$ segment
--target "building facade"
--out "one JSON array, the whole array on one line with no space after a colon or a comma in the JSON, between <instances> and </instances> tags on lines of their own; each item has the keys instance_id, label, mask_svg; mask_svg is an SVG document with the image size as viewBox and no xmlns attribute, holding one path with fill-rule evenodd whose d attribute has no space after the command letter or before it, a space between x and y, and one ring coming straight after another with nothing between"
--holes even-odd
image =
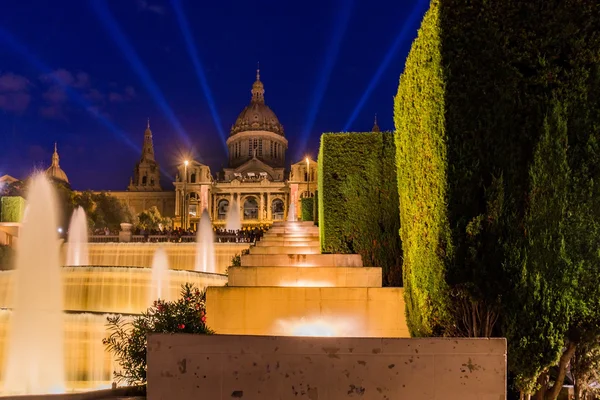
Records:
<instances>
[{"instance_id":1,"label":"building facade","mask_svg":"<svg viewBox=\"0 0 600 400\"><path fill-rule=\"evenodd\" d=\"M289 173L285 170L288 145L283 126L276 115L266 103L264 85L257 70L256 80L252 86L250 103L241 112L232 127L227 141L228 157L227 167L215 174L211 173L210 167L196 160L187 160L178 166L173 192L164 190L160 187L160 169L155 157L152 134L149 123L145 132L142 156L136 165L127 191L109 193L128 205L134 214L154 206L163 214L174 219L174 226L195 229L205 208L216 226L224 226L229 208L234 204L240 207L240 214L243 225L270 224L274 221L288 219L288 215L300 209L300 198L313 197L316 191L318 166L315 160L308 158L291 165Z\"/></svg>"}]
</instances>

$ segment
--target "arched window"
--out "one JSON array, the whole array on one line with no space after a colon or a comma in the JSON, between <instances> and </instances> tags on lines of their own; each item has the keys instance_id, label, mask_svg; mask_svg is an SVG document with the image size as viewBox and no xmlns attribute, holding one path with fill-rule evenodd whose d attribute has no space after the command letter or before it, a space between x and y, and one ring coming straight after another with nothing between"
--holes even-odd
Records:
<instances>
[{"instance_id":1,"label":"arched window","mask_svg":"<svg viewBox=\"0 0 600 400\"><path fill-rule=\"evenodd\" d=\"M276 199L272 201L272 219L275 220L283 220L284 218L284 204L282 200L280 199Z\"/></svg>"},{"instance_id":2,"label":"arched window","mask_svg":"<svg viewBox=\"0 0 600 400\"><path fill-rule=\"evenodd\" d=\"M192 183L196 183L196 173L192 173L190 177L190 182Z\"/></svg>"},{"instance_id":3,"label":"arched window","mask_svg":"<svg viewBox=\"0 0 600 400\"><path fill-rule=\"evenodd\" d=\"M155 183L154 178L151 178L150 183L151 186L154 186Z\"/></svg>"},{"instance_id":4,"label":"arched window","mask_svg":"<svg viewBox=\"0 0 600 400\"><path fill-rule=\"evenodd\" d=\"M253 220L258 219L258 204L256 198L252 197L250 197L245 200L244 205L244 214L243 219L246 220Z\"/></svg>"},{"instance_id":5,"label":"arched window","mask_svg":"<svg viewBox=\"0 0 600 400\"><path fill-rule=\"evenodd\" d=\"M142 179L142 185L146 185L147 183L147 176L143 176Z\"/></svg>"},{"instance_id":6,"label":"arched window","mask_svg":"<svg viewBox=\"0 0 600 400\"><path fill-rule=\"evenodd\" d=\"M229 201L225 199L223 199L218 202L217 219L220 220L224 220L226 219L229 207Z\"/></svg>"},{"instance_id":7,"label":"arched window","mask_svg":"<svg viewBox=\"0 0 600 400\"><path fill-rule=\"evenodd\" d=\"M300 197L303 198L310 198L314 197L314 194L312 192L308 191L305 191L301 193Z\"/></svg>"}]
</instances>

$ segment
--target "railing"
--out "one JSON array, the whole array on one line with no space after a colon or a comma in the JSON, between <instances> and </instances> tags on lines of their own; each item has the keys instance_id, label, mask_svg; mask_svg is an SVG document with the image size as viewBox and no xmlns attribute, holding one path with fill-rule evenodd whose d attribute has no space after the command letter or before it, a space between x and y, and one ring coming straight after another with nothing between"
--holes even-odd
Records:
<instances>
[{"instance_id":1,"label":"railing","mask_svg":"<svg viewBox=\"0 0 600 400\"><path fill-rule=\"evenodd\" d=\"M196 235L185 235L181 236L173 235L132 235L131 240L132 243L165 243L169 242L176 243L191 243L196 242ZM239 236L228 234L217 234L215 237L215 243L251 243L250 238L245 236ZM119 235L91 235L89 238L89 242L96 243L119 243Z\"/></svg>"},{"instance_id":2,"label":"railing","mask_svg":"<svg viewBox=\"0 0 600 400\"><path fill-rule=\"evenodd\" d=\"M119 236L117 235L93 235L89 236L89 242L100 243L120 242L119 241Z\"/></svg>"}]
</instances>

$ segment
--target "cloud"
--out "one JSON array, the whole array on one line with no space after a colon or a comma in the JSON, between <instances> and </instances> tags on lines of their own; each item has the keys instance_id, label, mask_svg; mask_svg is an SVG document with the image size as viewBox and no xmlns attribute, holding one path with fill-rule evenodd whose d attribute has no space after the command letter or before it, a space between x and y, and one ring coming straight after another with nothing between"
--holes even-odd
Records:
<instances>
[{"instance_id":1,"label":"cloud","mask_svg":"<svg viewBox=\"0 0 600 400\"><path fill-rule=\"evenodd\" d=\"M112 102L116 103L120 103L133 100L136 97L136 93L135 89L131 86L126 86L124 90L124 93L120 93L115 91L109 93L109 101Z\"/></svg>"},{"instance_id":2,"label":"cloud","mask_svg":"<svg viewBox=\"0 0 600 400\"><path fill-rule=\"evenodd\" d=\"M165 8L161 6L156 5L152 5L146 0L137 0L138 10L143 11L151 12L156 14L163 15L165 12Z\"/></svg>"},{"instance_id":3,"label":"cloud","mask_svg":"<svg viewBox=\"0 0 600 400\"><path fill-rule=\"evenodd\" d=\"M65 110L63 104L56 104L52 105L45 105L40 108L40 115L47 118L52 119L61 119L66 120Z\"/></svg>"},{"instance_id":4,"label":"cloud","mask_svg":"<svg viewBox=\"0 0 600 400\"><path fill-rule=\"evenodd\" d=\"M31 85L30 81L26 78L9 72L9 73L0 74L0 109L8 112L21 113L27 110L31 101L31 96L29 92Z\"/></svg>"}]
</instances>

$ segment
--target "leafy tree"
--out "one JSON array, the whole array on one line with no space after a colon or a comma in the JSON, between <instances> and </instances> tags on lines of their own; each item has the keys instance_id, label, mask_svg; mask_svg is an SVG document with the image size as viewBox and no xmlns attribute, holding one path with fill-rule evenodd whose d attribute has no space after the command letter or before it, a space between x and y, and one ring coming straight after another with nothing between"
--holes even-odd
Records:
<instances>
[{"instance_id":1,"label":"leafy tree","mask_svg":"<svg viewBox=\"0 0 600 400\"><path fill-rule=\"evenodd\" d=\"M93 226L96 228L102 228L106 227L111 230L118 230L121 223L126 222L131 222L132 218L130 210L116 198L104 192L92 195L92 199L95 206L90 216L93 221Z\"/></svg>"},{"instance_id":2,"label":"leafy tree","mask_svg":"<svg viewBox=\"0 0 600 400\"><path fill-rule=\"evenodd\" d=\"M102 340L107 350L114 355L121 368L120 372L115 370L114 375L117 382L125 382L130 385L145 384L147 367L146 361L147 345L147 333L175 333L212 334L213 332L206 324L205 292L195 288L190 282L182 286L181 296L178 300L170 302L158 299L147 311L136 317L130 323L123 320L120 315L107 317L109 336Z\"/></svg>"},{"instance_id":3,"label":"leafy tree","mask_svg":"<svg viewBox=\"0 0 600 400\"><path fill-rule=\"evenodd\" d=\"M574 382L575 400L584 400L590 398L587 396L600 395L600 390L595 384L600 381L600 337L596 337L591 340L580 343L575 352L571 361L570 367Z\"/></svg>"},{"instance_id":4,"label":"leafy tree","mask_svg":"<svg viewBox=\"0 0 600 400\"><path fill-rule=\"evenodd\" d=\"M157 207L153 205L150 209L140 212L137 217L137 222L136 224L139 228L156 230L166 228L170 228L172 225L172 220L167 217L162 217Z\"/></svg>"},{"instance_id":5,"label":"leafy tree","mask_svg":"<svg viewBox=\"0 0 600 400\"><path fill-rule=\"evenodd\" d=\"M598 275L598 203L600 115L598 68L600 61L600 3L594 0L560 0L505 1L433 0L408 57L395 100L396 143L405 295L409 328L414 336L449 335L506 335L509 339L509 365L524 395L542 387L537 397L556 398L565 366L578 343L597 329ZM548 368L558 363L559 375L548 391L545 382Z\"/></svg>"}]
</instances>

